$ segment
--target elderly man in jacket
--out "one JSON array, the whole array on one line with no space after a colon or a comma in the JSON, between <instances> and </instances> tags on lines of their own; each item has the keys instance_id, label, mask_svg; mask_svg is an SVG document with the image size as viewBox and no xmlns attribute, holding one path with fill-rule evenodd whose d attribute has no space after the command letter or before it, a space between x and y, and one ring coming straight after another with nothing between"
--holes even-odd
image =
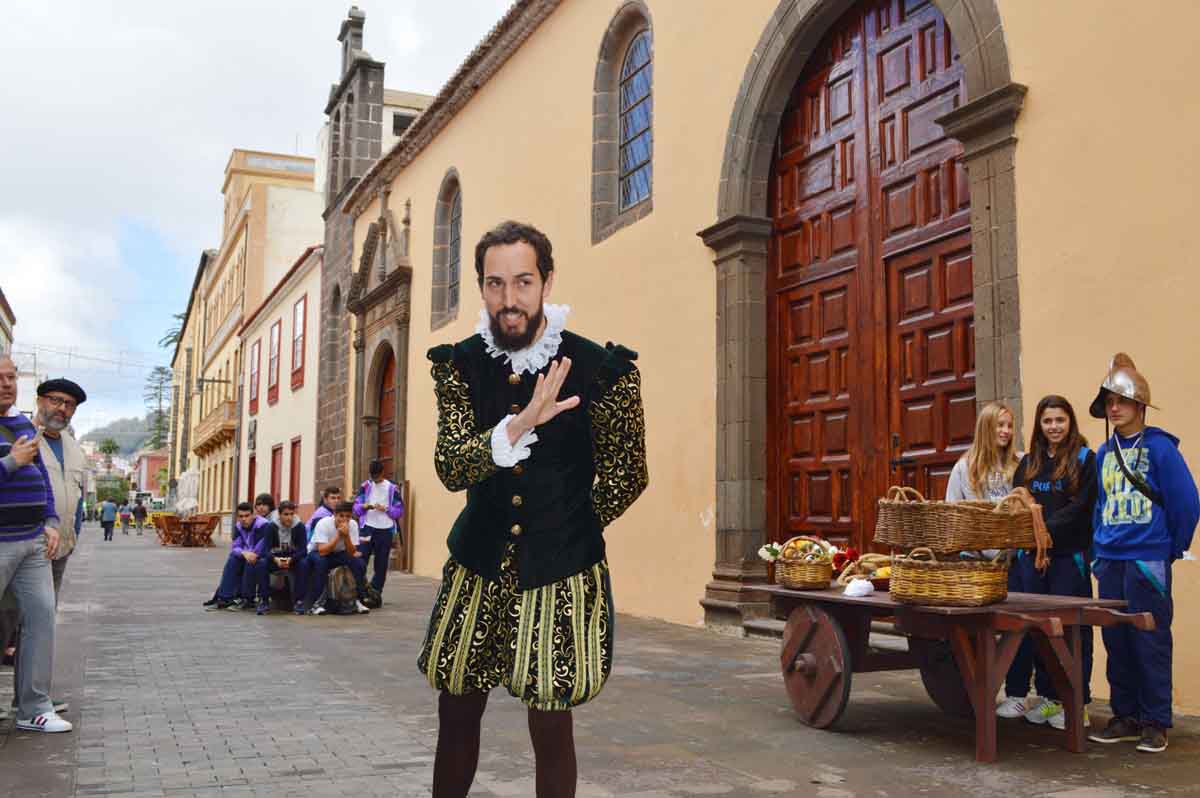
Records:
<instances>
[{"instance_id":1,"label":"elderly man in jacket","mask_svg":"<svg viewBox=\"0 0 1200 798\"><path fill-rule=\"evenodd\" d=\"M0 355L0 589L11 589L23 618L17 674L17 727L23 730L46 732L69 732L73 726L56 715L49 695L54 653L54 594L50 563L58 552L60 524L48 472L39 452L41 431L13 409L17 396L17 371L11 358Z\"/></svg>"}]
</instances>

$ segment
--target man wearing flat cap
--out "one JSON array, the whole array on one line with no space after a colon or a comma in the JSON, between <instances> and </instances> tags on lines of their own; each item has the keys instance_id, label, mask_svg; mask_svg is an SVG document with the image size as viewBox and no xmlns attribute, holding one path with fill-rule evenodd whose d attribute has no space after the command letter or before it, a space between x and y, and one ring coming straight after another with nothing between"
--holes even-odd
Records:
<instances>
[{"instance_id":1,"label":"man wearing flat cap","mask_svg":"<svg viewBox=\"0 0 1200 798\"><path fill-rule=\"evenodd\" d=\"M46 380L38 386L36 425L44 430L40 445L41 458L49 473L57 510L61 520L59 549L52 563L52 570L56 599L60 589L68 558L76 545L82 524L86 461L83 452L68 429L77 407L86 401L87 397L83 389L75 382L62 378Z\"/></svg>"},{"instance_id":2,"label":"man wearing flat cap","mask_svg":"<svg viewBox=\"0 0 1200 798\"><path fill-rule=\"evenodd\" d=\"M78 406L87 400L86 394L80 386L69 380L60 378L45 381L38 386L35 425L43 433L39 437L39 456L48 473L55 507L60 521L58 547L50 561L56 606L68 559L77 543L83 519L82 507L85 484L85 456L68 429L72 418ZM51 702L55 712L66 712L69 707L67 700L51 694ZM19 656L14 659L14 681L19 683Z\"/></svg>"}]
</instances>

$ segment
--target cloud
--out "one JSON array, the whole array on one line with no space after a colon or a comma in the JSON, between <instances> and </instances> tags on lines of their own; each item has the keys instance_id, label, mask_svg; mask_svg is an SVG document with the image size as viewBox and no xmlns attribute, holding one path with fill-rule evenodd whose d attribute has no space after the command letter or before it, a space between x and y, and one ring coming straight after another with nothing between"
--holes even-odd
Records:
<instances>
[{"instance_id":1,"label":"cloud","mask_svg":"<svg viewBox=\"0 0 1200 798\"><path fill-rule=\"evenodd\" d=\"M39 357L52 368L83 372L91 381L90 400L76 417L80 424L141 412L141 370L108 362L164 362L170 355L156 346L173 313L183 311L200 250L219 245L222 205L220 192L225 164L233 147L313 155L330 85L339 78L340 52L336 37L349 0L209 0L203 3L163 3L158 0L6 4L0 44L0 74L23 77L0 82L0 107L5 108L5 124L0 127L0 151L5 152L4 191L0 193L0 283L17 316L16 342L75 351L73 361L45 351ZM387 64L387 87L434 94L510 5L508 0L456 0L450 3L392 0L356 3L366 12L365 49Z\"/></svg>"}]
</instances>

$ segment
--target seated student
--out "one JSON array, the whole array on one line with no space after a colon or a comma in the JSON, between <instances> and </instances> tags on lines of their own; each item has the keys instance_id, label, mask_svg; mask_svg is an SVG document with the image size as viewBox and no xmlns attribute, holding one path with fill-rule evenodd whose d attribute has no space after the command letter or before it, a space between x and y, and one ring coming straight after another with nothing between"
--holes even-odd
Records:
<instances>
[{"instance_id":1,"label":"seated student","mask_svg":"<svg viewBox=\"0 0 1200 798\"><path fill-rule=\"evenodd\" d=\"M254 606L255 575L254 566L258 561L266 556L268 539L263 529L269 525L263 518L255 516L252 504L243 501L237 507L237 518L233 531L233 544L222 573L221 580L214 598L204 603L205 609L248 609Z\"/></svg>"},{"instance_id":2,"label":"seated student","mask_svg":"<svg viewBox=\"0 0 1200 798\"><path fill-rule=\"evenodd\" d=\"M276 509L274 497L269 493L259 493L254 500L254 506L255 514L274 524L278 524L279 516Z\"/></svg>"},{"instance_id":3,"label":"seated student","mask_svg":"<svg viewBox=\"0 0 1200 798\"><path fill-rule=\"evenodd\" d=\"M314 527L323 518L332 517L335 508L341 501L341 488L336 486L329 486L323 490L321 503L309 519L306 525L308 538L311 539Z\"/></svg>"},{"instance_id":4,"label":"seated student","mask_svg":"<svg viewBox=\"0 0 1200 798\"><path fill-rule=\"evenodd\" d=\"M1102 637L1107 653L1107 674L1113 718L1103 730L1089 735L1091 741L1108 744L1137 740L1137 751L1157 753L1168 748L1167 729L1172 726L1173 583L1172 564L1189 550L1200 515L1200 494L1174 435L1146 423L1147 408L1153 408L1149 383L1126 353L1114 355L1108 374L1089 410L1094 418L1106 418L1114 432L1098 450L1098 497L1094 512L1094 569L1101 599L1125 599L1128 612L1151 612L1156 628L1146 632L1125 625L1102 628Z\"/></svg>"},{"instance_id":5,"label":"seated student","mask_svg":"<svg viewBox=\"0 0 1200 798\"><path fill-rule=\"evenodd\" d=\"M307 554L307 531L305 525L296 515L296 505L290 501L283 501L278 508L279 523L268 527L269 542L268 547L269 554L264 560L264 566L259 572L258 579L260 596L270 597L270 575L279 572L287 572L291 578L291 592L296 613L303 614L304 601L307 590L308 565Z\"/></svg>"},{"instance_id":6,"label":"seated student","mask_svg":"<svg viewBox=\"0 0 1200 798\"><path fill-rule=\"evenodd\" d=\"M336 567L345 566L351 570L357 586L358 597L355 603L355 612L366 613L370 611L361 601L366 595L365 564L358 550L359 532L357 523L352 519L353 505L348 502L340 502L335 506L333 515L319 520L313 528L308 544L309 576L308 594L305 606L309 613L315 615L324 614L325 608L315 603L325 588L329 571Z\"/></svg>"},{"instance_id":7,"label":"seated student","mask_svg":"<svg viewBox=\"0 0 1200 798\"><path fill-rule=\"evenodd\" d=\"M368 564L373 554L375 558L374 571L366 603L369 608L382 606L381 593L385 583L394 536L398 520L403 516L404 507L398 486L383 478L383 463L374 459L369 466L370 479L363 483L355 497L354 514L360 524L360 540L359 549L364 559L364 566Z\"/></svg>"},{"instance_id":8,"label":"seated student","mask_svg":"<svg viewBox=\"0 0 1200 798\"><path fill-rule=\"evenodd\" d=\"M1092 598L1092 584L1088 553L1092 544L1092 516L1097 494L1096 459L1079 430L1072 405L1062 396L1050 395L1042 399L1037 406L1029 452L1021 461L1013 477L1013 487L1026 487L1043 510L1045 522L1053 541L1048 567L1038 572L1032 552L1019 551L1009 570L1008 587L1009 591ZM1049 672L1034 652L1034 642L1026 635L1007 673L1005 699L997 708L997 716L1010 719L1023 715L1030 723L1048 724L1057 729L1065 728L1065 714ZM1092 666L1093 638L1092 627L1081 627L1081 640L1084 705L1090 703L1090 682ZM1038 698L1027 698L1031 675L1035 675ZM1084 708L1084 726L1089 725L1088 713Z\"/></svg>"}]
</instances>

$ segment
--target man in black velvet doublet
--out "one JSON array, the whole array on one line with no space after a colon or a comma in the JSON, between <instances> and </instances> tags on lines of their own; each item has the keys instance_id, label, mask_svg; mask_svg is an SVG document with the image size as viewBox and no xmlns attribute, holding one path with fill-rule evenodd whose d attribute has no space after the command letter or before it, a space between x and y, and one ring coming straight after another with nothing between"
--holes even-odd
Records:
<instances>
[{"instance_id":1,"label":"man in black velvet doublet","mask_svg":"<svg viewBox=\"0 0 1200 798\"><path fill-rule=\"evenodd\" d=\"M476 270L485 306L475 335L455 344L429 350L439 410L435 468L449 491L467 491L467 501L448 536L449 556L418 665L439 695L439 737L432 794L437 798L467 795L479 755L479 727L489 691L501 685L527 705L536 761L538 797L574 795L576 769L570 710L598 696L612 668L613 606L603 531L634 502L648 484L644 418L636 353L616 344L601 346L564 329L569 307L545 304L555 277L550 242L533 227L507 222L486 234L476 248Z\"/></svg>"}]
</instances>

